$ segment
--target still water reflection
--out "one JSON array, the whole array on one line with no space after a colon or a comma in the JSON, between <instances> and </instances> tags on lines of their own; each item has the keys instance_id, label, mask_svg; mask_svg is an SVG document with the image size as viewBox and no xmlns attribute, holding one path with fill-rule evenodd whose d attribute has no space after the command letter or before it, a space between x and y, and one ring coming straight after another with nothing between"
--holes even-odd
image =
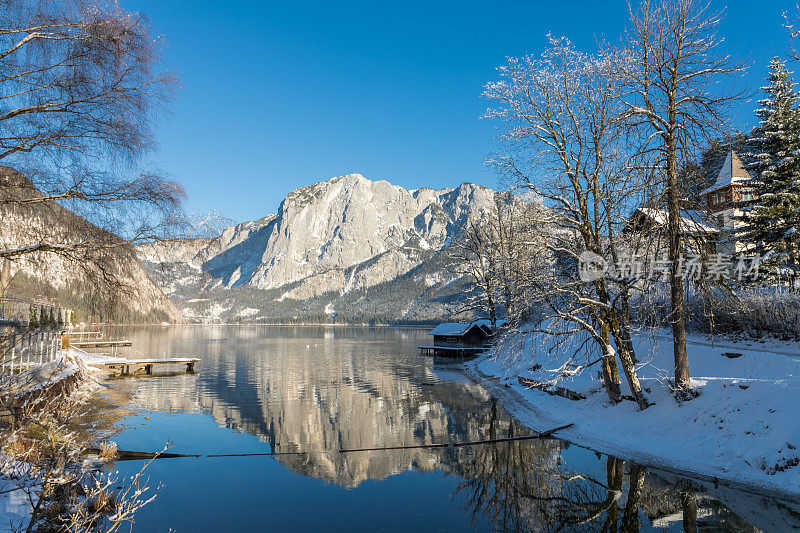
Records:
<instances>
[{"instance_id":1,"label":"still water reflection","mask_svg":"<svg viewBox=\"0 0 800 533\"><path fill-rule=\"evenodd\" d=\"M196 373L110 380L110 386L130 391L143 412L130 417L118 441L122 449L157 449L170 438L177 452L208 454L305 452L268 458L263 456L162 460L151 466L150 477L164 484L158 499L138 516L135 531L304 530L410 530L636 531L641 530L731 531L788 530L800 527L800 514L796 506L650 470L553 439L461 447L339 453L334 450L483 440L531 433L498 405L485 389L467 379L455 363L419 355L416 346L426 340L425 330L392 328L294 327L143 328L126 331L137 349L149 355L201 357ZM133 471L138 465L120 463L121 467Z\"/></svg>"}]
</instances>

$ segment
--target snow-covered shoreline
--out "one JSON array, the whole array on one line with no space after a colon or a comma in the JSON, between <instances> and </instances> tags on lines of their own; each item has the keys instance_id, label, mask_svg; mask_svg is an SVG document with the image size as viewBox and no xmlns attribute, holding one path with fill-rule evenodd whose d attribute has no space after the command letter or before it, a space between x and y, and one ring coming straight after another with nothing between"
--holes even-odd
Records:
<instances>
[{"instance_id":1,"label":"snow-covered shoreline","mask_svg":"<svg viewBox=\"0 0 800 533\"><path fill-rule=\"evenodd\" d=\"M544 430L570 423L575 425L558 433L559 437L578 445L641 464L708 481L725 483L735 488L793 502L800 503L800 345L788 342L720 342L698 335L690 338L689 354L694 386L701 396L679 404L671 394L666 379L671 376L672 343L668 335L660 335L654 346L651 338L640 337L636 340L642 362L636 370L655 405L641 412L631 400L612 406L601 386L595 366L561 379L558 384L587 396L585 400L574 401L523 386L519 381L520 376L546 382L554 376L543 369L531 370L535 360L519 355L536 351L538 344L531 338L506 339L491 353L466 363L467 371L490 390L500 402L522 422L535 430ZM721 355L730 352L743 355L731 358ZM629 392L623 382L623 394Z\"/></svg>"}]
</instances>

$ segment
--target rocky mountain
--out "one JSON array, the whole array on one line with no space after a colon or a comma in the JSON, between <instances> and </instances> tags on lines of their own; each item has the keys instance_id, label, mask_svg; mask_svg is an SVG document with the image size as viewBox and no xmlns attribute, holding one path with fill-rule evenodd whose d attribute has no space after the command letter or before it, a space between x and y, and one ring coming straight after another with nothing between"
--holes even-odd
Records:
<instances>
[{"instance_id":1,"label":"rocky mountain","mask_svg":"<svg viewBox=\"0 0 800 533\"><path fill-rule=\"evenodd\" d=\"M8 167L0 166L0 249L10 250L42 243L95 243L82 250L68 253L50 252L28 253L9 260L0 259L0 294L27 299L53 299L74 310L78 320L99 320L121 322L184 322L181 313L154 282L137 259L135 251L118 237L94 225L75 213L54 202L28 203L23 201L41 197L39 191L20 173Z\"/></svg>"},{"instance_id":2,"label":"rocky mountain","mask_svg":"<svg viewBox=\"0 0 800 533\"><path fill-rule=\"evenodd\" d=\"M408 190L384 181L371 181L358 174L350 174L297 189L284 198L276 214L229 227L217 238L177 243L168 247L149 245L138 248L139 256L149 271L188 318L233 321L284 321L297 319L355 321L423 321L441 318L460 308L465 280L448 272L441 253L470 219L491 209L498 192L466 182L456 188L436 190L427 188Z\"/></svg>"}]
</instances>

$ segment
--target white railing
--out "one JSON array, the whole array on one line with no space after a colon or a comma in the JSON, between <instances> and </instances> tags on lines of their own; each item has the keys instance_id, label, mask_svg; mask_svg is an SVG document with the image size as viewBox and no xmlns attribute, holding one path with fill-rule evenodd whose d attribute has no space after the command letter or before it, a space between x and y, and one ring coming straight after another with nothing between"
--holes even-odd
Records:
<instances>
[{"instance_id":1,"label":"white railing","mask_svg":"<svg viewBox=\"0 0 800 533\"><path fill-rule=\"evenodd\" d=\"M3 356L0 360L0 372L4 375L16 373L40 366L47 363L62 360L65 354L63 348L63 336L55 330L47 331L34 331L10 335L6 343L10 347L4 350Z\"/></svg>"},{"instance_id":2,"label":"white railing","mask_svg":"<svg viewBox=\"0 0 800 533\"><path fill-rule=\"evenodd\" d=\"M56 304L49 302L9 297L0 297L0 373L4 375L24 371L63 358L63 335L71 318L71 311Z\"/></svg>"}]
</instances>

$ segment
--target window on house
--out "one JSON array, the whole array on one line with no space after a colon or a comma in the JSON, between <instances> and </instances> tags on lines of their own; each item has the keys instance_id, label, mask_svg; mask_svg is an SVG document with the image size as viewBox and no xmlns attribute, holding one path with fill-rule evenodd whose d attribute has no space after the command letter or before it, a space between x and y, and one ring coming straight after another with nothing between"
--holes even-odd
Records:
<instances>
[{"instance_id":1,"label":"window on house","mask_svg":"<svg viewBox=\"0 0 800 533\"><path fill-rule=\"evenodd\" d=\"M744 201L749 201L754 199L753 197L753 193L751 189L742 189L741 192L741 200Z\"/></svg>"}]
</instances>

